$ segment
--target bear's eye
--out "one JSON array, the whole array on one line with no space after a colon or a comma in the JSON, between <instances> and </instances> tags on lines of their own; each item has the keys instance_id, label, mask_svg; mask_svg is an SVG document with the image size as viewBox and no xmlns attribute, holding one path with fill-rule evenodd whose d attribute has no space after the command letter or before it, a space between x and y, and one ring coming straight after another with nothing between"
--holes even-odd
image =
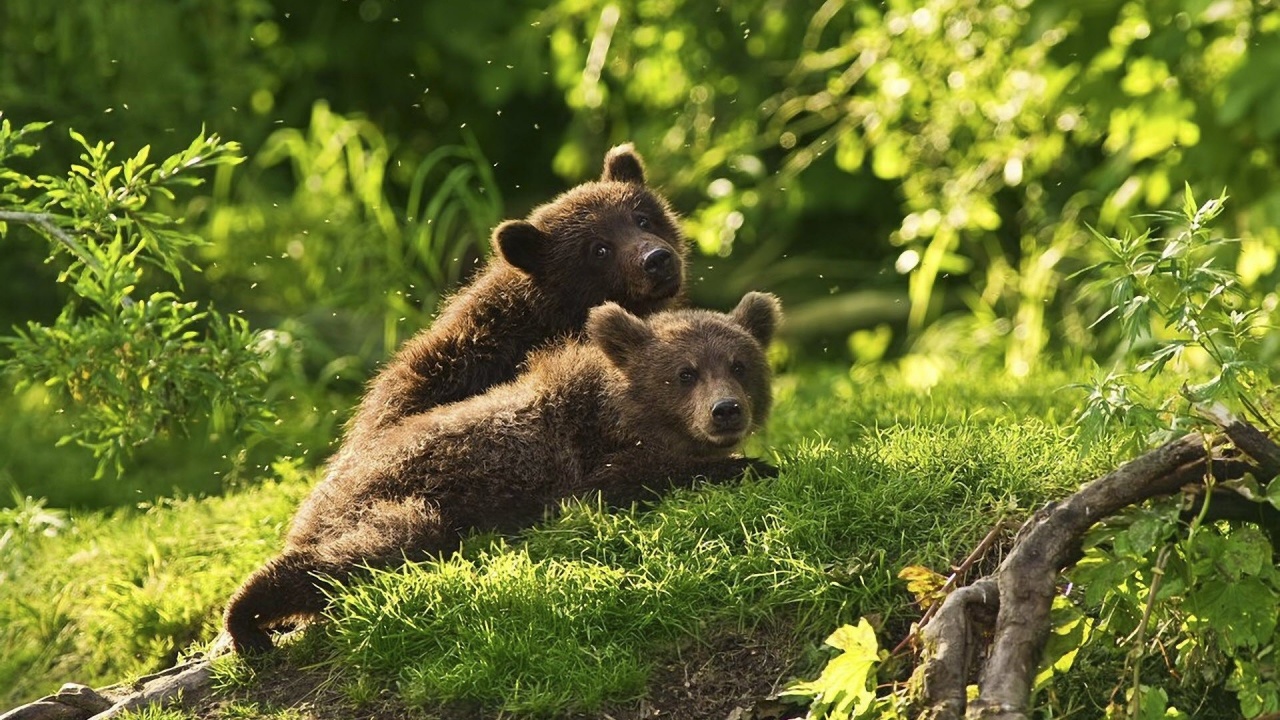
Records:
<instances>
[{"instance_id":1,"label":"bear's eye","mask_svg":"<svg viewBox=\"0 0 1280 720\"><path fill-rule=\"evenodd\" d=\"M611 248L606 243L596 243L592 248L591 252L593 257L598 260L604 259L610 256L612 252Z\"/></svg>"},{"instance_id":2,"label":"bear's eye","mask_svg":"<svg viewBox=\"0 0 1280 720\"><path fill-rule=\"evenodd\" d=\"M697 372L691 368L684 368L679 371L678 377L682 385L690 385L696 381L697 377Z\"/></svg>"},{"instance_id":3,"label":"bear's eye","mask_svg":"<svg viewBox=\"0 0 1280 720\"><path fill-rule=\"evenodd\" d=\"M636 213L634 217L635 222L638 227L644 230L649 230L651 227L651 222L648 216L642 213Z\"/></svg>"},{"instance_id":4,"label":"bear's eye","mask_svg":"<svg viewBox=\"0 0 1280 720\"><path fill-rule=\"evenodd\" d=\"M740 377L745 374L746 368L744 363L740 361L735 361L731 364L730 369L731 373L735 376Z\"/></svg>"}]
</instances>

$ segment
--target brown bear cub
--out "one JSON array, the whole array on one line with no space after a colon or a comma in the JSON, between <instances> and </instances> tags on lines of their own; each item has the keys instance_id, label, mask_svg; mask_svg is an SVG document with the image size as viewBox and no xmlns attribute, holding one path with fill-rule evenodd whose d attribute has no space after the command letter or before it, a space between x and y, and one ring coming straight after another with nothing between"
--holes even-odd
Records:
<instances>
[{"instance_id":1,"label":"brown bear cub","mask_svg":"<svg viewBox=\"0 0 1280 720\"><path fill-rule=\"evenodd\" d=\"M310 619L324 610L326 582L345 580L365 566L382 567L456 552L462 535L473 530L511 532L532 525L567 498L599 492L607 505L626 505L674 487L688 487L699 477L715 482L739 478L749 467L766 476L774 471L767 464L732 454L749 432L763 424L771 405L770 374L764 351L779 320L780 308L773 295L749 292L729 315L703 310L670 310L642 320L613 302L593 309L588 319L586 343L571 343L532 355L525 374L480 396L405 419L390 429L342 474L332 474L304 501L287 536L285 551L251 576L231 599L224 622L239 653L271 649L267 628Z\"/></svg>"},{"instance_id":2,"label":"brown bear cub","mask_svg":"<svg viewBox=\"0 0 1280 720\"><path fill-rule=\"evenodd\" d=\"M608 151L600 180L579 185L532 211L527 220L508 220L495 229L492 241L496 252L481 273L447 302L431 326L407 341L373 381L350 424L343 451L362 454L370 437L400 419L442 405L462 400L513 379L531 351L581 334L589 309L610 300L641 316L666 308L682 291L687 244L667 200L646 186L642 160L629 143Z\"/></svg>"}]
</instances>

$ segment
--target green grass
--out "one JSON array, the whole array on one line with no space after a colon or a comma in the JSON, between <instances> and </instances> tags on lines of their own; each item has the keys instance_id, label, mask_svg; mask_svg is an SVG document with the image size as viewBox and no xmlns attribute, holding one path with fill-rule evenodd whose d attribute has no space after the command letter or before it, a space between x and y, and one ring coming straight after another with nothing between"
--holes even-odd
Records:
<instances>
[{"instance_id":1,"label":"green grass","mask_svg":"<svg viewBox=\"0 0 1280 720\"><path fill-rule=\"evenodd\" d=\"M560 518L527 535L524 541L378 575L338 596L327 632L339 665L392 684L409 704L461 699L519 714L543 715L570 710L597 710L604 702L641 695L655 649L725 624L743 628L779 616L821 632L869 613L880 614L895 643L914 615L897 573L904 565L920 563L941 569L956 561L1000 516L1023 517L1033 507L1074 487L1086 472L1102 471L1112 458L1097 454L1081 459L1063 427L1035 417L1066 417L1061 396L1008 385L948 385L927 396L893 387L854 389L843 378L806 378L806 391L782 401L766 444L776 449L783 472L780 478L683 492L647 512L606 512L588 503L572 503Z\"/></svg>"},{"instance_id":2,"label":"green grass","mask_svg":"<svg viewBox=\"0 0 1280 720\"><path fill-rule=\"evenodd\" d=\"M188 720L190 716L179 709L167 709L156 706L151 706L138 711L124 713L121 717L125 720ZM262 717L262 715L258 715L255 717ZM247 717L242 715L240 717Z\"/></svg>"},{"instance_id":3,"label":"green grass","mask_svg":"<svg viewBox=\"0 0 1280 720\"><path fill-rule=\"evenodd\" d=\"M54 690L65 680L101 686L165 667L192 643L213 638L226 597L244 577L278 549L281 533L310 483L285 468L285 479L225 497L167 501L143 510L72 515L69 526L53 537L15 535L0 557L0 668L0 707L7 707Z\"/></svg>"},{"instance_id":4,"label":"green grass","mask_svg":"<svg viewBox=\"0 0 1280 720\"><path fill-rule=\"evenodd\" d=\"M1107 447L1082 454L1069 437L1071 412L1079 394L1060 390L1076 378L1050 373L1022 383L978 374L952 376L925 393L897 374L818 369L779 378L777 407L768 432L753 441L752 453L776 458L782 477L679 493L651 509L605 513L590 501L570 504L561 516L515 539L471 538L460 556L376 575L336 596L331 622L305 636L291 657L330 666L354 703L387 690L411 707L456 700L531 716L591 710L643 694L652 659L674 646L720 630L782 620L815 639L865 614L880 617L881 643L895 644L915 615L897 571L917 563L943 570L958 559L1002 516L1019 517L1112 466L1119 458ZM291 478L220 498L171 502L144 513L82 514L59 537L29 537L22 564L0 583L0 706L31 698L70 680L99 685L162 666L187 644L212 638L223 601L245 575L279 547L282 530L310 478ZM233 661L222 672L229 685L255 682Z\"/></svg>"}]
</instances>

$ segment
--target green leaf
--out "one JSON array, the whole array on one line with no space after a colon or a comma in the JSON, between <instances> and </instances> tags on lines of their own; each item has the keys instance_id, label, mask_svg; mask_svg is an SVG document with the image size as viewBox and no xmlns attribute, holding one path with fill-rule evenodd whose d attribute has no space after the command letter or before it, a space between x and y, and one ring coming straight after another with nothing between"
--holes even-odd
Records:
<instances>
[{"instance_id":1,"label":"green leaf","mask_svg":"<svg viewBox=\"0 0 1280 720\"><path fill-rule=\"evenodd\" d=\"M1113 592L1133 576L1137 569L1136 563L1132 559L1125 557L1118 557L1097 551L1090 551L1087 555L1072 571L1073 582L1083 585L1085 590L1084 602L1088 605L1095 606L1101 603L1104 597Z\"/></svg>"},{"instance_id":2,"label":"green leaf","mask_svg":"<svg viewBox=\"0 0 1280 720\"><path fill-rule=\"evenodd\" d=\"M1269 716L1280 711L1280 678L1277 678L1269 663L1244 662L1237 660L1234 665L1233 671L1226 684L1227 688L1236 694L1242 714L1247 717Z\"/></svg>"},{"instance_id":3,"label":"green leaf","mask_svg":"<svg viewBox=\"0 0 1280 720\"><path fill-rule=\"evenodd\" d=\"M1138 698L1138 716L1140 720L1159 720L1165 717L1166 708L1169 707L1169 693L1165 693L1165 688L1153 688L1146 685L1139 685Z\"/></svg>"},{"instance_id":4,"label":"green leaf","mask_svg":"<svg viewBox=\"0 0 1280 720\"><path fill-rule=\"evenodd\" d=\"M1184 186L1183 205L1182 210L1183 214L1187 221L1193 220L1198 206L1189 182L1185 182Z\"/></svg>"},{"instance_id":5,"label":"green leaf","mask_svg":"<svg viewBox=\"0 0 1280 720\"><path fill-rule=\"evenodd\" d=\"M1163 544L1166 539L1173 533L1176 525L1177 519L1147 511L1140 512L1127 531L1122 536L1126 541L1126 550L1137 558L1147 555L1151 549Z\"/></svg>"},{"instance_id":6,"label":"green leaf","mask_svg":"<svg viewBox=\"0 0 1280 720\"><path fill-rule=\"evenodd\" d=\"M1227 649L1257 648L1271 641L1277 625L1276 608L1276 590L1257 578L1247 576L1237 581L1229 582L1221 580L1201 583L1188 592L1184 605L1192 617L1189 622L1194 629L1215 631L1221 637Z\"/></svg>"},{"instance_id":7,"label":"green leaf","mask_svg":"<svg viewBox=\"0 0 1280 720\"><path fill-rule=\"evenodd\" d=\"M1223 572L1233 580L1247 575L1252 576L1259 575L1264 567L1270 567L1273 550L1267 537L1257 527L1244 526L1233 529L1226 539L1227 548L1219 560Z\"/></svg>"},{"instance_id":8,"label":"green leaf","mask_svg":"<svg viewBox=\"0 0 1280 720\"><path fill-rule=\"evenodd\" d=\"M1088 641L1092 634L1093 622L1065 596L1056 595L1053 600L1050 616L1052 630L1044 646L1040 663L1041 668L1035 677L1033 683L1034 690L1039 690L1047 686L1054 676L1063 674L1070 670L1081 647Z\"/></svg>"},{"instance_id":9,"label":"green leaf","mask_svg":"<svg viewBox=\"0 0 1280 720\"><path fill-rule=\"evenodd\" d=\"M1274 479L1267 484L1265 495L1265 499L1276 509L1280 509L1280 483Z\"/></svg>"},{"instance_id":10,"label":"green leaf","mask_svg":"<svg viewBox=\"0 0 1280 720\"><path fill-rule=\"evenodd\" d=\"M69 129L69 134L71 138L87 150L91 150L91 147L87 140L79 133L73 129Z\"/></svg>"},{"instance_id":11,"label":"green leaf","mask_svg":"<svg viewBox=\"0 0 1280 720\"><path fill-rule=\"evenodd\" d=\"M843 652L830 661L817 680L796 683L784 691L782 695L814 697L809 717L842 720L856 717L870 707L874 701L875 670L880 661L878 646L874 631L866 619L862 618L856 626L844 625L827 638L825 643Z\"/></svg>"}]
</instances>

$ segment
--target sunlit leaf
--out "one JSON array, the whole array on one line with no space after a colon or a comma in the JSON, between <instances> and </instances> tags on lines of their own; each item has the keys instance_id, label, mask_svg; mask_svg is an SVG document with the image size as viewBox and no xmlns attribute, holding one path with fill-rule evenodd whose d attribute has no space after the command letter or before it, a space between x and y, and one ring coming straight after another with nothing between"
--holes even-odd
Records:
<instances>
[{"instance_id":1,"label":"sunlit leaf","mask_svg":"<svg viewBox=\"0 0 1280 720\"><path fill-rule=\"evenodd\" d=\"M842 652L830 661L816 680L796 683L784 691L783 695L814 697L809 716L816 718L828 718L832 720L846 720L854 718L869 708L874 700L875 669L880 662L878 644L874 631L866 619L862 617L856 626L844 625L827 638L826 644Z\"/></svg>"},{"instance_id":2,"label":"sunlit leaf","mask_svg":"<svg viewBox=\"0 0 1280 720\"><path fill-rule=\"evenodd\" d=\"M918 565L913 565L902 568L898 574L898 579L907 581L907 589L914 597L922 609L926 609L941 599L938 595L947 582L947 578L926 567Z\"/></svg>"}]
</instances>

